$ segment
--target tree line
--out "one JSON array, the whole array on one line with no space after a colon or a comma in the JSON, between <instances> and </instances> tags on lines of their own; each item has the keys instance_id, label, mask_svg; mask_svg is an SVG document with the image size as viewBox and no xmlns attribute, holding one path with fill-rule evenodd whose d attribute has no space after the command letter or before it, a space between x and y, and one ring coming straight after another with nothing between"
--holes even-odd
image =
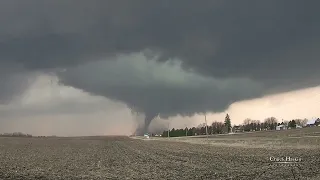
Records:
<instances>
[{"instance_id":1,"label":"tree line","mask_svg":"<svg viewBox=\"0 0 320 180\"><path fill-rule=\"evenodd\" d=\"M0 137L32 137L32 135L31 134L27 134L20 132L15 132L13 133L8 133L0 134Z\"/></svg>"},{"instance_id":2,"label":"tree line","mask_svg":"<svg viewBox=\"0 0 320 180\"><path fill-rule=\"evenodd\" d=\"M308 119L295 119L288 121L282 121L281 123L274 117L270 117L266 118L262 123L260 120L245 119L241 125L235 125L231 128L231 120L229 115L227 114L224 122L221 122L215 121L210 125L207 126L207 128L205 123L201 124L196 127L188 128L188 127L180 129L176 129L174 128L169 131L169 136L172 137L189 136L202 135L206 135L206 127L209 135L216 134L220 134L234 132L240 132L259 131L272 130L276 130L276 127L280 125L284 125L289 128L295 128L298 126L304 127L307 123ZM166 130L162 132L162 137L168 137L168 130Z\"/></svg>"},{"instance_id":3,"label":"tree line","mask_svg":"<svg viewBox=\"0 0 320 180\"><path fill-rule=\"evenodd\" d=\"M258 120L245 119L242 125L238 126L244 130L242 131L252 131L271 130L275 130L277 126L281 125L285 125L287 127L292 129L297 127L298 126L304 127L307 123L308 120L306 119L295 119L288 121L284 121L280 123L275 117L269 117L264 120L264 122L261 122Z\"/></svg>"},{"instance_id":4,"label":"tree line","mask_svg":"<svg viewBox=\"0 0 320 180\"><path fill-rule=\"evenodd\" d=\"M225 119L224 123L215 121L211 125L206 127L206 124L204 123L201 124L196 127L189 128L187 127L183 129L176 129L174 128L169 131L169 136L172 137L189 136L202 135L206 135L207 130L208 132L208 134L217 134L228 133L232 131L231 126L231 120L229 115L227 114L225 118ZM168 129L167 131L163 131L162 136L163 137L168 137Z\"/></svg>"}]
</instances>

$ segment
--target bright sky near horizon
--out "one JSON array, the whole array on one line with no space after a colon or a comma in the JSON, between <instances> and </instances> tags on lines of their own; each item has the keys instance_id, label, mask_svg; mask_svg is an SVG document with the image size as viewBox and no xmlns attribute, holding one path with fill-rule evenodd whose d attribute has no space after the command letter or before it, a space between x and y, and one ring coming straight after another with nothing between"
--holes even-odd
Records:
<instances>
[{"instance_id":1,"label":"bright sky near horizon","mask_svg":"<svg viewBox=\"0 0 320 180\"><path fill-rule=\"evenodd\" d=\"M0 120L1 124L0 129L0 133L9 132L23 132L35 135L52 135L65 136L88 135L124 135L131 135L135 130L139 123L143 122L143 115L132 114L131 111L125 104L113 101L101 96L94 96L77 89L57 84L55 76L40 76L26 92L22 98L17 99L9 104L0 106ZM303 90L289 92L233 103L225 112L219 113L207 113L208 124L214 121L223 121L226 113L230 114L233 124L241 124L245 118L249 118L262 120L267 117L273 116L279 119L309 118L316 117L320 117L319 107L320 103L320 86ZM196 126L204 122L204 116L198 114L188 117L176 116L160 120L156 118L150 123L150 130L164 129L167 128L167 123L170 122L170 128L179 128Z\"/></svg>"}]
</instances>

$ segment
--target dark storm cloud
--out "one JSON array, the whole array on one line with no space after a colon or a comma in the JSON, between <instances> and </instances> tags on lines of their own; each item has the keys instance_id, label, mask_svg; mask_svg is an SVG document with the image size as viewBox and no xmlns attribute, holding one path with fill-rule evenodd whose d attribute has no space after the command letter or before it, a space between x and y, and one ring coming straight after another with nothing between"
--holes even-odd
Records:
<instances>
[{"instance_id":1,"label":"dark storm cloud","mask_svg":"<svg viewBox=\"0 0 320 180\"><path fill-rule=\"evenodd\" d=\"M279 1L208 1L196 2L192 0L182 1L165 1L145 1L30 1L21 3L16 1L2 1L0 5L1 11L0 45L1 59L12 60L20 62L26 66L35 68L71 65L87 60L97 59L110 55L128 52L135 52L147 49L151 49L162 54L165 61L167 57L179 57L189 66L203 72L217 76L232 76L237 75L264 78L270 75L268 68L272 68L277 77L284 68L295 70L299 67L308 68L315 67L313 53L319 45L319 36L320 27L318 7L320 3L316 1L301 1L297 0ZM305 60L298 59L294 61L283 55L290 54L304 53Z\"/></svg>"},{"instance_id":2,"label":"dark storm cloud","mask_svg":"<svg viewBox=\"0 0 320 180\"><path fill-rule=\"evenodd\" d=\"M96 60L109 59L118 54L126 54L143 51L147 49L159 56L158 61L166 61L170 58L176 58L182 61L184 69L191 69L206 76L218 78L246 78L263 84L264 89L253 93L250 97L258 96L264 93L277 92L318 85L319 70L320 14L318 9L320 2L315 0L306 1L296 0L280 1L276 0L260 1L255 0L231 1L205 0L200 2L192 0L176 1L124 1L30 1L25 2L15 1L0 1L0 60L21 63L26 69L61 68L68 68L82 63ZM60 77L68 85L75 86L96 94L102 94L111 98L127 102L143 109L145 113L165 112L169 114L177 112L196 112L211 109L222 110L230 100L234 101L249 98L248 94L234 90L212 91L220 96L211 96L212 103L207 104L205 99L198 99L197 93L204 94L211 94L207 88L218 88L218 86L201 88L194 91L187 88L152 86L147 89L137 86L127 86L128 91L124 91L116 86L104 89L101 84L78 84L80 80L76 78L67 79L77 74ZM166 110L167 104L173 104L178 101L180 110L171 107ZM155 94L161 95L159 99L150 105L150 100L154 98ZM182 105L187 96L190 100L188 105ZM172 97L182 97L176 100ZM191 104L192 99L197 103ZM151 91L157 93L147 94ZM189 93L181 95L184 91Z\"/></svg>"},{"instance_id":3,"label":"dark storm cloud","mask_svg":"<svg viewBox=\"0 0 320 180\"><path fill-rule=\"evenodd\" d=\"M34 82L36 73L32 72L33 73L24 70L21 66L12 63L2 62L0 60L0 104L6 104L10 102L12 100L20 97L20 96L24 91L26 89Z\"/></svg>"},{"instance_id":4,"label":"dark storm cloud","mask_svg":"<svg viewBox=\"0 0 320 180\"><path fill-rule=\"evenodd\" d=\"M28 87L25 81L27 79L20 76L12 76L2 75L4 76L0 76L0 85L1 83L0 90L0 104L5 104L11 101L15 96L19 96L23 91L22 89Z\"/></svg>"},{"instance_id":5,"label":"dark storm cloud","mask_svg":"<svg viewBox=\"0 0 320 180\"><path fill-rule=\"evenodd\" d=\"M258 97L263 91L263 84L243 78L219 79L201 76L194 73L182 70L178 63L160 63L150 60L146 60L142 54L134 54L134 55L118 57L115 61L102 61L90 63L72 68L68 68L66 71L58 73L60 80L63 84L70 84L76 88L83 89L91 93L105 96L115 100L125 102L133 111L144 113L147 127L153 118L158 115L165 118L179 114L185 116L190 116L196 113L203 113L211 111L222 111L226 108L233 102L244 99Z\"/></svg>"}]
</instances>

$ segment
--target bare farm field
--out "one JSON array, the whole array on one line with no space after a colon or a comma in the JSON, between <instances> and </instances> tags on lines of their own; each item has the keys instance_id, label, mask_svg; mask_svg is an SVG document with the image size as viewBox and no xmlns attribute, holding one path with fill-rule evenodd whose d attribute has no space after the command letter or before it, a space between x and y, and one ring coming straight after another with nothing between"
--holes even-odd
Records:
<instances>
[{"instance_id":1,"label":"bare farm field","mask_svg":"<svg viewBox=\"0 0 320 180\"><path fill-rule=\"evenodd\" d=\"M54 137L50 138L0 138L0 179L109 179L180 179L228 179L232 180L297 179L320 180L320 128L306 128L299 130L292 130L277 132L262 132L227 135L218 135L205 138L163 138L137 139L126 137L87 137L65 138Z\"/></svg>"}]
</instances>

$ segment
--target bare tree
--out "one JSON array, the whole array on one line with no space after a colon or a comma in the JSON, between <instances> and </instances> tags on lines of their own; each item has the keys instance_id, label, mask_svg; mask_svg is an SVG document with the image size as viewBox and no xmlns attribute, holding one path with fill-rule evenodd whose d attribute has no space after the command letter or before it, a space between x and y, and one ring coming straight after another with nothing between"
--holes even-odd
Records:
<instances>
[{"instance_id":1,"label":"bare tree","mask_svg":"<svg viewBox=\"0 0 320 180\"><path fill-rule=\"evenodd\" d=\"M264 122L266 123L273 124L271 123L276 123L279 121L274 117L268 117L270 118L266 118Z\"/></svg>"},{"instance_id":2,"label":"bare tree","mask_svg":"<svg viewBox=\"0 0 320 180\"><path fill-rule=\"evenodd\" d=\"M255 131L260 131L260 121L258 120L252 120L251 122L252 126L251 124L251 129Z\"/></svg>"},{"instance_id":3,"label":"bare tree","mask_svg":"<svg viewBox=\"0 0 320 180\"><path fill-rule=\"evenodd\" d=\"M274 117L268 117L270 118L266 118L264 121L265 125L266 125L267 129L274 130L277 124L278 120Z\"/></svg>"},{"instance_id":4,"label":"bare tree","mask_svg":"<svg viewBox=\"0 0 320 180\"><path fill-rule=\"evenodd\" d=\"M290 125L289 124L289 121L285 120L284 122L283 120L283 124L286 126Z\"/></svg>"},{"instance_id":5,"label":"bare tree","mask_svg":"<svg viewBox=\"0 0 320 180\"><path fill-rule=\"evenodd\" d=\"M302 126L306 126L308 122L308 119L304 118L306 119L303 119L302 124L301 122Z\"/></svg>"},{"instance_id":6,"label":"bare tree","mask_svg":"<svg viewBox=\"0 0 320 180\"><path fill-rule=\"evenodd\" d=\"M250 118L246 118L243 123L244 128L243 126L244 130L245 131L250 131L253 129L251 128L252 120Z\"/></svg>"},{"instance_id":7,"label":"bare tree","mask_svg":"<svg viewBox=\"0 0 320 180\"><path fill-rule=\"evenodd\" d=\"M253 121L249 118L246 118L243 123L243 125L248 125Z\"/></svg>"},{"instance_id":8,"label":"bare tree","mask_svg":"<svg viewBox=\"0 0 320 180\"><path fill-rule=\"evenodd\" d=\"M303 127L304 125L305 127L308 121L307 119L295 119L296 124Z\"/></svg>"},{"instance_id":9,"label":"bare tree","mask_svg":"<svg viewBox=\"0 0 320 180\"><path fill-rule=\"evenodd\" d=\"M220 122L214 121L211 126L212 126L212 133L215 134L217 133L218 134L222 133L224 125L222 122Z\"/></svg>"}]
</instances>

